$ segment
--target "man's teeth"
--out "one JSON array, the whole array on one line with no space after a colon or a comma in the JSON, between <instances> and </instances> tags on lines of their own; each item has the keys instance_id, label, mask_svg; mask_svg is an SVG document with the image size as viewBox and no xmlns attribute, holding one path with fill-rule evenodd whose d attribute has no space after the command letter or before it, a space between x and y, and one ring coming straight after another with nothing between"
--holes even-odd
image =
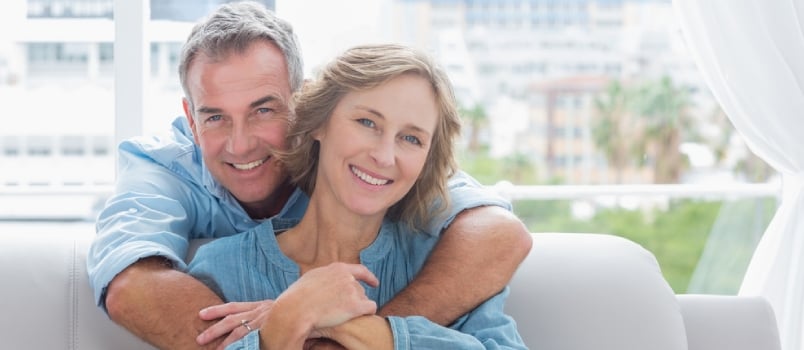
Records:
<instances>
[{"instance_id":1,"label":"man's teeth","mask_svg":"<svg viewBox=\"0 0 804 350\"><path fill-rule=\"evenodd\" d=\"M264 160L257 160L252 162L244 164L240 164L232 163L233 167L240 170L250 170L264 163Z\"/></svg>"},{"instance_id":2,"label":"man's teeth","mask_svg":"<svg viewBox=\"0 0 804 350\"><path fill-rule=\"evenodd\" d=\"M388 184L389 180L378 179L371 176L359 170L353 166L349 168L351 168L352 172L362 180L370 184L375 185L383 185Z\"/></svg>"}]
</instances>

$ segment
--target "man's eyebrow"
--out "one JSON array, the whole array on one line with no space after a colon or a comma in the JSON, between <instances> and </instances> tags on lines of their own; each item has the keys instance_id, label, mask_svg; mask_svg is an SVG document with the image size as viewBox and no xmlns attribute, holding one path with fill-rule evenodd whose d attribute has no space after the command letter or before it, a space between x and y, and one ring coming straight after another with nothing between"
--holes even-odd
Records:
<instances>
[{"instance_id":1,"label":"man's eyebrow","mask_svg":"<svg viewBox=\"0 0 804 350\"><path fill-rule=\"evenodd\" d=\"M269 95L261 98L249 104L249 108L255 108L264 104L274 101L281 100L274 95ZM196 113L203 114L218 114L223 112L223 110L219 108L203 106L199 106L196 110Z\"/></svg>"},{"instance_id":2,"label":"man's eyebrow","mask_svg":"<svg viewBox=\"0 0 804 350\"><path fill-rule=\"evenodd\" d=\"M261 98L251 103L250 106L251 108L255 108L262 105L276 100L278 101L280 99L275 96L271 95L269 95Z\"/></svg>"},{"instance_id":3,"label":"man's eyebrow","mask_svg":"<svg viewBox=\"0 0 804 350\"><path fill-rule=\"evenodd\" d=\"M217 114L222 112L223 111L219 108L210 107L204 106L200 106L196 109L196 113L201 114Z\"/></svg>"}]
</instances>

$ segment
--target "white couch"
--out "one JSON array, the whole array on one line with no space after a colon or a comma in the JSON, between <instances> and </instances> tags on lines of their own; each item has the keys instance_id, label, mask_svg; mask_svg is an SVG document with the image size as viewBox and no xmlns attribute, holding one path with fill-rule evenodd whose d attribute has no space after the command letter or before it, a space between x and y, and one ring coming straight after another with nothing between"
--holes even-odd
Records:
<instances>
[{"instance_id":1,"label":"white couch","mask_svg":"<svg viewBox=\"0 0 804 350\"><path fill-rule=\"evenodd\" d=\"M507 310L517 321L520 332L530 348L556 350L663 350L667 349L712 350L780 350L774 314L768 303L761 298L726 296L674 295L664 279L652 254L630 241L613 236L598 234L545 234L534 234L533 250L514 277ZM3 231L0 235L0 298L4 315L0 319L0 349L150 349L150 347L110 321L93 302L85 270L85 253L92 238L92 232L55 233L33 232L22 234Z\"/></svg>"}]
</instances>

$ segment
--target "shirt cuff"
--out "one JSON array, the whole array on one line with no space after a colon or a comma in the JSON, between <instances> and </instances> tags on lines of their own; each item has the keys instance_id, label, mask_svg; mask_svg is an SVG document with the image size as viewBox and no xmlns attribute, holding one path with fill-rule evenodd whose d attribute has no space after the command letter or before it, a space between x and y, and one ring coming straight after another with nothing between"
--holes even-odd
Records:
<instances>
[{"instance_id":1,"label":"shirt cuff","mask_svg":"<svg viewBox=\"0 0 804 350\"><path fill-rule=\"evenodd\" d=\"M228 350L259 350L260 342L260 337L259 330L255 330L248 333L242 338L228 345L225 349Z\"/></svg>"},{"instance_id":2,"label":"shirt cuff","mask_svg":"<svg viewBox=\"0 0 804 350\"><path fill-rule=\"evenodd\" d=\"M410 336L406 321L404 318L396 316L388 316L387 319L390 325L393 337L394 347L395 350L406 350L411 349L410 342Z\"/></svg>"}]
</instances>

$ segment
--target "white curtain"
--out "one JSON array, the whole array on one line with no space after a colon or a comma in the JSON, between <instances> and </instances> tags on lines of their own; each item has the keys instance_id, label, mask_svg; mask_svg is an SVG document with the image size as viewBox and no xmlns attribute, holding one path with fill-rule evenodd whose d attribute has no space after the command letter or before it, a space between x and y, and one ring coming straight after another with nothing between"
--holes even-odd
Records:
<instances>
[{"instance_id":1,"label":"white curtain","mask_svg":"<svg viewBox=\"0 0 804 350\"><path fill-rule=\"evenodd\" d=\"M740 290L740 295L762 295L770 301L775 311L782 339L783 350L804 350L804 265L804 188L804 66L804 0L674 0L674 7L686 42L713 93L735 127L744 138L752 150L782 174L782 197L781 205L767 229L754 254Z\"/></svg>"}]
</instances>

